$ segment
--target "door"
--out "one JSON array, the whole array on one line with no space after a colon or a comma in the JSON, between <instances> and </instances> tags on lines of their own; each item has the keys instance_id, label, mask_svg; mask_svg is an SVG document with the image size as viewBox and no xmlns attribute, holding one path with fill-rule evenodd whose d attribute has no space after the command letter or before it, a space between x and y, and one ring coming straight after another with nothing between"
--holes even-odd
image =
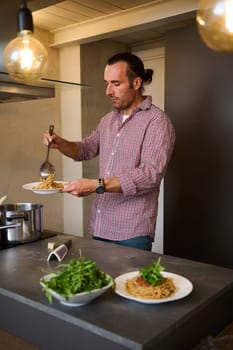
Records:
<instances>
[{"instance_id":1,"label":"door","mask_svg":"<svg viewBox=\"0 0 233 350\"><path fill-rule=\"evenodd\" d=\"M147 86L145 86L145 92L144 94L152 96L152 102L164 111L164 102L165 80L165 50L164 46L159 48L147 49L140 51L132 52L142 59L144 63L145 69L150 68L154 71L152 82ZM158 212L157 223L156 227L155 240L152 247L152 251L163 255L164 249L164 183L162 180L160 188L159 203Z\"/></svg>"}]
</instances>

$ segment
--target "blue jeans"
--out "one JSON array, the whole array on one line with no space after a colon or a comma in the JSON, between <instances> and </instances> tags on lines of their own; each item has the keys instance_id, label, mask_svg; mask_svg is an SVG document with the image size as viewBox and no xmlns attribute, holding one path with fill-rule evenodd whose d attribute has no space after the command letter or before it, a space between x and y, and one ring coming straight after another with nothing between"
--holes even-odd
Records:
<instances>
[{"instance_id":1,"label":"blue jeans","mask_svg":"<svg viewBox=\"0 0 233 350\"><path fill-rule=\"evenodd\" d=\"M116 241L114 240L110 240L98 237L92 236L93 239L103 241L117 244L127 246L145 250L151 250L152 246L153 239L151 237L147 236L140 236L125 240Z\"/></svg>"}]
</instances>

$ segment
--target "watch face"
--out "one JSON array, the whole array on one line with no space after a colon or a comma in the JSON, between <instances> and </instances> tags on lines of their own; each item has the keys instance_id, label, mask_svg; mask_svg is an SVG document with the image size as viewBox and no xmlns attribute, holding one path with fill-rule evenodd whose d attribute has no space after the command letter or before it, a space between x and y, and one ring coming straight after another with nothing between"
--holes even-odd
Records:
<instances>
[{"instance_id":1,"label":"watch face","mask_svg":"<svg viewBox=\"0 0 233 350\"><path fill-rule=\"evenodd\" d=\"M103 186L98 186L96 189L96 193L99 194L100 194L104 193L104 189Z\"/></svg>"}]
</instances>

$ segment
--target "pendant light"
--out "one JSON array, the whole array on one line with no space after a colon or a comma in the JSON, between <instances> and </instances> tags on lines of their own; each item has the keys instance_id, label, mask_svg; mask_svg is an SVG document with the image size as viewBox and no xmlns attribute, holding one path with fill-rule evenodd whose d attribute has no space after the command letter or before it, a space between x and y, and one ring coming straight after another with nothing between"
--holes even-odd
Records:
<instances>
[{"instance_id":1,"label":"pendant light","mask_svg":"<svg viewBox=\"0 0 233 350\"><path fill-rule=\"evenodd\" d=\"M233 52L233 0L201 0L198 9L196 17L197 25L199 33L201 37L204 42L210 49L221 52Z\"/></svg>"},{"instance_id":2,"label":"pendant light","mask_svg":"<svg viewBox=\"0 0 233 350\"><path fill-rule=\"evenodd\" d=\"M39 79L44 75L47 69L48 55L46 50L42 44L33 36L33 22L32 15L31 11L27 7L26 0L21 1L21 6L17 13L18 25L18 34L16 38L9 42L4 51L4 60L5 66L10 76L16 80L25 83L29 83Z\"/></svg>"}]
</instances>

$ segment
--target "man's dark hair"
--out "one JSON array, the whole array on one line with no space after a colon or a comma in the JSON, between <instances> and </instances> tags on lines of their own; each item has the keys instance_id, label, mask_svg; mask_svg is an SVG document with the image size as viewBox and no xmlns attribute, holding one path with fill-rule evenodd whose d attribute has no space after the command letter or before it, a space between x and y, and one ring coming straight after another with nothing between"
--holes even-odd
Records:
<instances>
[{"instance_id":1,"label":"man's dark hair","mask_svg":"<svg viewBox=\"0 0 233 350\"><path fill-rule=\"evenodd\" d=\"M118 62L126 62L128 66L127 72L126 73L129 79L131 87L133 86L133 81L136 77L140 77L142 80L142 85L145 83L150 84L152 80L153 73L153 69L144 69L144 65L141 59L137 56L133 54L126 52L122 52L124 53L119 53L114 55L108 59L107 63L108 65L112 65ZM142 86L141 87L142 90Z\"/></svg>"}]
</instances>

